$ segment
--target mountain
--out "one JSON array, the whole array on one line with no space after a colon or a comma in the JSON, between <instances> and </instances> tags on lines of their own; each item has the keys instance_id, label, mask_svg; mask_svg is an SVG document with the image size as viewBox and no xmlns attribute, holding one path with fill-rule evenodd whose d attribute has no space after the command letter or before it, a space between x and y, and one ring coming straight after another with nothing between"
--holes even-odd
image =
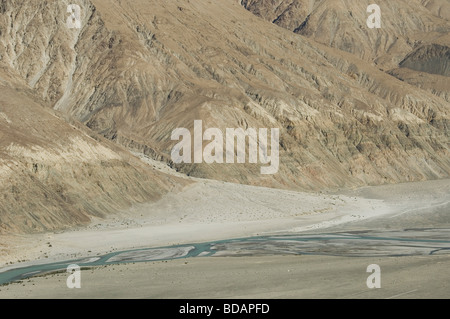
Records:
<instances>
[{"instance_id":1,"label":"mountain","mask_svg":"<svg viewBox=\"0 0 450 319\"><path fill-rule=\"evenodd\" d=\"M374 1L328 0L324 1L304 0L292 0L288 1L274 0L243 0L241 5L256 15L279 26L333 48L353 54L391 75L445 99L450 103L450 82L443 78L436 77L430 81L429 73L449 76L448 72L450 43L450 2L446 0L430 0L396 1L381 0L376 2L381 11L381 28L372 30L367 27L366 22L369 16L366 9Z\"/></svg>"},{"instance_id":2,"label":"mountain","mask_svg":"<svg viewBox=\"0 0 450 319\"><path fill-rule=\"evenodd\" d=\"M185 185L186 181L151 170L125 150L98 136L83 125L74 121L70 125L59 113L55 112L9 69L1 68L0 78L0 235L48 231L86 224L96 217L101 218L121 211L135 204L158 199L177 185Z\"/></svg>"},{"instance_id":3,"label":"mountain","mask_svg":"<svg viewBox=\"0 0 450 319\"><path fill-rule=\"evenodd\" d=\"M377 2L381 12L381 29L371 29L367 27L366 22L370 14L366 10L373 1L358 1L344 0L340 1L330 0L321 1L307 0L292 0L288 1L276 0L243 0L242 5L247 9L262 18L282 27L326 45L344 51L349 52L364 60L371 61L384 68L396 67L406 55L415 49L434 43L448 46L450 26L448 15L442 14L450 9L450 4L447 0L435 1L420 0L406 1L394 1L382 0Z\"/></svg>"},{"instance_id":4,"label":"mountain","mask_svg":"<svg viewBox=\"0 0 450 319\"><path fill-rule=\"evenodd\" d=\"M431 86L419 89L414 82L417 77L402 71L420 72L436 70L446 58L435 58L416 70L411 69L411 63L428 51L411 53L422 46L438 45L446 52L449 24L444 11L446 2L396 1L380 1L385 29L371 31L365 27L366 2L342 1L245 1L225 0L217 1L127 0L30 1L8 0L0 8L0 63L14 71L43 102L69 119L79 121L98 134L122 146L168 163L180 171L189 175L249 184L295 189L311 190L424 180L448 177L450 172L449 139L449 103L445 84L436 94ZM217 128L225 132L227 128L278 128L280 132L280 169L275 175L261 175L259 164L174 164L169 154L176 143L170 139L175 128L186 128L192 132L195 120L203 120L203 128ZM81 9L81 29L67 28L67 5L77 3ZM445 72L436 76L446 78ZM389 19L397 15L395 22Z\"/></svg>"}]
</instances>

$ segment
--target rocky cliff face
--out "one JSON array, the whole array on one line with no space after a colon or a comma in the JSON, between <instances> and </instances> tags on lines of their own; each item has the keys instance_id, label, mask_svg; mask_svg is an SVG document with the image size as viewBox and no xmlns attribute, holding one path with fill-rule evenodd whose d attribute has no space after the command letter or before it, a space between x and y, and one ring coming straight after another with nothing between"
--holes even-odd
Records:
<instances>
[{"instance_id":1,"label":"rocky cliff face","mask_svg":"<svg viewBox=\"0 0 450 319\"><path fill-rule=\"evenodd\" d=\"M52 1L48 2L9 0L2 3L0 51L1 63L16 72L41 99L66 116L83 122L94 131L130 149L148 154L156 159L170 162L170 152L175 143L169 138L174 128L185 127L192 131L194 120L203 120L204 127L231 128L265 127L281 129L280 170L276 175L261 176L258 164L206 164L174 165L181 171L191 175L261 185L298 189L314 189L400 182L448 177L450 172L449 139L449 104L443 97L417 88L382 71L375 63L391 67L397 66L415 44L386 31L380 35L369 34L364 25L366 14L362 3L349 10L355 1L344 1L345 6L319 6L312 2L256 1L243 1L244 5L270 21L258 18L234 0L212 1L124 1L90 0L75 1L82 9L82 29L68 29L65 23L69 1ZM438 17L425 8L417 10L405 1L397 1L390 9L393 15L400 10L402 22L391 26L403 33L419 25L421 33L439 39L448 27L446 20ZM400 2L411 8L404 12L400 8ZM340 22L344 15L353 22ZM272 21L289 28L278 28Z\"/></svg>"},{"instance_id":2,"label":"rocky cliff face","mask_svg":"<svg viewBox=\"0 0 450 319\"><path fill-rule=\"evenodd\" d=\"M330 47L353 54L391 75L438 96L449 102L450 88L450 81L436 77L431 77L426 73L439 74L448 70L449 58L444 51L449 51L450 39L450 24L449 20L450 4L447 0L381 1L376 2L381 8L381 28L373 30L367 28L366 21L370 14L366 12L371 1L297 0L284 1L278 0L243 0L241 5L256 15L279 26L314 40ZM404 66L409 69L399 69Z\"/></svg>"},{"instance_id":3,"label":"rocky cliff face","mask_svg":"<svg viewBox=\"0 0 450 319\"><path fill-rule=\"evenodd\" d=\"M447 17L442 14L450 5L447 0L430 1L423 0L403 1L395 1L381 0L376 2L381 11L381 29L369 29L366 24L369 14L366 8L374 1L357 1L345 0L341 1L327 0L323 1L311 0L292 0L288 1L274 0L243 0L242 5L248 10L261 17L282 27L331 47L354 54L367 61L374 61L380 68L387 69L396 67L403 58L414 49L425 44L434 43L449 44L449 38L450 24Z\"/></svg>"},{"instance_id":4,"label":"rocky cliff face","mask_svg":"<svg viewBox=\"0 0 450 319\"><path fill-rule=\"evenodd\" d=\"M427 73L441 75L446 77L450 77L450 47L438 45L431 45L427 46L422 46L415 50L410 54L406 56L404 60L400 62L400 67Z\"/></svg>"}]
</instances>

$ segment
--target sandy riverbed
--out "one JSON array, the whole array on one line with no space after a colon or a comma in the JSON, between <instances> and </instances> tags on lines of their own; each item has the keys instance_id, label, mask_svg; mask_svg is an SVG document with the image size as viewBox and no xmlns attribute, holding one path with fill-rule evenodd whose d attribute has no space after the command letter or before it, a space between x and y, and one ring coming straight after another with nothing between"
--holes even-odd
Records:
<instances>
[{"instance_id":1,"label":"sandy riverbed","mask_svg":"<svg viewBox=\"0 0 450 319\"><path fill-rule=\"evenodd\" d=\"M101 254L111 251L142 247L154 247L276 233L371 230L418 228L450 228L449 196L450 180L363 188L339 194L311 194L231 184L213 181L201 181L187 187L181 193L168 195L158 202L133 208L114 219L97 221L87 228L52 234L9 237L5 242L1 262L5 263L24 259L29 261L3 267L7 268ZM216 297L285 297L289 298L358 296L387 297L403 294L413 297L449 297L448 272L449 256L439 256L426 256L359 258L316 256L266 256L233 258L223 257L189 259L185 261L174 261L103 267L83 272L84 281L91 285L77 292L66 291L65 274L33 279L1 288L0 297L45 297L48 289L48 297L177 297L187 298ZM365 266L377 261L388 268L390 288L382 293L367 291ZM298 285L286 278L289 269L295 269ZM211 283L203 283L202 274L208 274ZM211 296L211 290L223 287L220 293ZM122 285L128 289L114 289ZM265 278L258 284L257 277ZM171 280L164 281L165 276L170 276ZM108 278L114 278L112 287Z\"/></svg>"},{"instance_id":2,"label":"sandy riverbed","mask_svg":"<svg viewBox=\"0 0 450 319\"><path fill-rule=\"evenodd\" d=\"M246 237L294 229L311 229L322 228L346 222L364 219L389 213L390 209L382 200L351 196L304 193L210 181L201 181L187 187L182 192L175 194L171 193L158 202L139 206L111 219L94 221L89 227L56 233L5 237L3 243L3 252L0 258L0 265L25 260L21 265L52 260L64 260L69 258L102 254L112 251L132 248L165 246L176 244L209 241L239 237Z\"/></svg>"},{"instance_id":3,"label":"sandy riverbed","mask_svg":"<svg viewBox=\"0 0 450 319\"><path fill-rule=\"evenodd\" d=\"M62 273L26 280L21 283L0 287L0 298L450 298L449 280L450 274L450 255L437 256L354 258L323 256L272 256L237 258L233 257L197 258L192 259L119 265L83 270L81 276L81 289L68 289L66 285L67 274ZM366 272L367 266L374 263L381 267L381 289L369 289L365 283L370 274Z\"/></svg>"}]
</instances>

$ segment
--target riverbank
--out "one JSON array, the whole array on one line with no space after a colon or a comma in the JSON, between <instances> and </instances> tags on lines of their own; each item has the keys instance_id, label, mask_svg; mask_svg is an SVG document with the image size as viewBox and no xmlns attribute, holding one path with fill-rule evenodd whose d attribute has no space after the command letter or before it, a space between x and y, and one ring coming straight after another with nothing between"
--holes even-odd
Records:
<instances>
[{"instance_id":1,"label":"riverbank","mask_svg":"<svg viewBox=\"0 0 450 319\"><path fill-rule=\"evenodd\" d=\"M157 202L134 207L109 219L93 221L89 227L76 229L55 233L3 237L0 258L0 267L10 266L19 267L33 263L44 263L106 254L113 251L137 248L166 246L244 237L249 237L288 230L293 228L312 229L323 228L346 222L360 220L389 213L391 209L380 200L346 195L304 193L206 180L185 187L181 192L168 194Z\"/></svg>"},{"instance_id":2,"label":"riverbank","mask_svg":"<svg viewBox=\"0 0 450 319\"><path fill-rule=\"evenodd\" d=\"M370 187L334 194L297 192L203 180L188 186L178 193L169 194L156 203L146 204L133 208L109 219L93 221L89 227L69 230L58 233L12 236L2 236L0 260L0 268L19 267L40 263L101 255L115 251L139 248L157 247L236 238L257 236L282 232L302 232L354 230L380 230L435 227L450 228L450 217L448 211L450 196L450 180L444 180Z\"/></svg>"},{"instance_id":3,"label":"riverbank","mask_svg":"<svg viewBox=\"0 0 450 319\"><path fill-rule=\"evenodd\" d=\"M447 236L450 225L449 203L450 195L450 180L370 187L334 194L319 194L303 193L209 181L201 181L187 187L177 194L169 194L158 202L133 208L114 219L97 221L87 228L68 231L59 233L10 237L1 243L8 254L2 254L3 266L0 271L30 265L92 257L125 250L217 241L224 239L248 237L275 234L316 234L336 232L389 231L394 232L394 237L400 236L436 240L448 240ZM441 297L448 291L448 268L441 265L448 263L448 254L420 256L420 252L415 256L391 257L361 257L353 258L341 256L288 256L284 254L257 256L199 258L137 264L113 265L83 271L83 275L89 283L96 283L96 288L82 292L75 292L75 296L96 298L145 296L146 286L150 290L155 279L148 274L162 274L164 268L186 287L168 291L161 280L150 297L164 297L201 298L208 295L208 285L200 283L196 286L186 278L194 278L208 272L217 284L226 285L222 297L284 297L288 298L319 297L331 298L344 296L347 290L341 291L336 288L344 285L339 280L341 272L347 273L348 280L356 280L359 286L352 285L352 294L360 290L360 279L350 279L371 263L383 262L399 279L391 279L392 289L381 295L359 291L365 296L380 297L404 293L412 297ZM44 296L41 292L50 288L49 295L61 289L62 294L52 295L64 298L72 294L65 290L66 273L27 280L21 283L9 285L1 289L0 298ZM337 286L326 294L319 293L325 286L314 287L311 282L305 282L296 288L290 285L283 276L278 276L277 272L288 269L300 260L298 273L320 283L327 278L327 270ZM246 276L254 271L253 264L270 267L256 272L263 279L265 273L281 286L287 285L284 290L271 294L268 286L258 286L256 279L249 288L244 286ZM108 285L108 278L123 278L124 287L115 292L115 288ZM219 271L226 260L229 268L235 270L236 274ZM29 258L25 262L6 264L21 258ZM194 288L195 294L187 293L191 284ZM197 265L195 269L187 268L182 265ZM359 268L346 268L348 264L354 264ZM320 273L314 272L323 266L327 267ZM426 228L435 228L432 233ZM269 266L276 261L277 266ZM141 290L133 289L137 285ZM383 247L375 247L381 251ZM327 244L327 249L333 248Z\"/></svg>"},{"instance_id":4,"label":"riverbank","mask_svg":"<svg viewBox=\"0 0 450 319\"><path fill-rule=\"evenodd\" d=\"M450 274L450 255L444 256L425 256L354 258L343 257L321 256L270 256L237 258L233 257L207 257L143 263L117 265L81 270L81 289L68 289L66 285L67 272L29 279L17 284L0 287L0 298L207 298L343 298L450 298L449 280ZM365 283L370 273L366 272L367 266L375 263L381 267L381 289L369 289Z\"/></svg>"}]
</instances>

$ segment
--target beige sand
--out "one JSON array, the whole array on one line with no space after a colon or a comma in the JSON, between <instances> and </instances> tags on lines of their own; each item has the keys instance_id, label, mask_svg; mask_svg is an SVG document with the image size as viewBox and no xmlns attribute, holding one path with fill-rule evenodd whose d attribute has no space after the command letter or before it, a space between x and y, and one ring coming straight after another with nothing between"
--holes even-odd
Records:
<instances>
[{"instance_id":1,"label":"beige sand","mask_svg":"<svg viewBox=\"0 0 450 319\"><path fill-rule=\"evenodd\" d=\"M179 193L169 194L158 202L135 207L112 219L95 221L87 228L57 233L3 237L1 244L0 266L4 266L8 263L14 263L14 267L53 260L65 260L77 257L93 256L117 250L123 250L131 248L154 247L177 244L210 241L240 237L246 237L268 233L292 231L319 231L323 229L353 229L380 229L416 227L431 227L450 228L450 217L446 208L450 199L450 180L445 180L373 187L368 187L352 191L345 191L346 195L305 193L233 184L208 180L197 180L197 184L189 185ZM433 214L433 208L442 208ZM27 262L16 263L23 260Z\"/></svg>"},{"instance_id":2,"label":"beige sand","mask_svg":"<svg viewBox=\"0 0 450 319\"><path fill-rule=\"evenodd\" d=\"M96 255L115 250L209 241L268 233L307 230L311 232L371 229L379 230L429 227L450 228L449 204L450 180L372 187L351 191L345 191L345 195L301 193L203 180L185 188L181 193L168 195L158 202L133 208L115 219L95 222L89 228L59 233L7 238L8 247L4 247L3 262L25 259L33 260L6 266L1 269L39 263L47 263L51 260L67 260L75 257ZM400 297L434 298L449 297L449 255L435 256L359 258L315 256L268 256L231 258L227 257L201 258L105 267L82 272L84 287L78 291L68 290L65 284L66 274L38 278L0 288L0 297L52 297L86 297L101 298L105 297L196 298L210 297L255 298L300 298L373 297L377 298ZM382 267L382 289L374 291L365 287L366 267L374 262Z\"/></svg>"},{"instance_id":3,"label":"beige sand","mask_svg":"<svg viewBox=\"0 0 450 319\"><path fill-rule=\"evenodd\" d=\"M116 250L145 247L155 247L176 244L210 241L240 237L246 237L279 231L316 229L390 213L390 208L379 199L367 199L359 197L305 193L233 184L208 180L198 180L197 184L189 185L181 193L170 193L158 202L135 207L112 219L95 221L88 228L49 234L16 236L4 238L0 266L13 262L17 266L29 265L29 261L46 263L50 260L65 260L82 256L93 256ZM28 261L17 264L18 259Z\"/></svg>"},{"instance_id":4,"label":"beige sand","mask_svg":"<svg viewBox=\"0 0 450 319\"><path fill-rule=\"evenodd\" d=\"M381 258L358 258L307 256L228 258L217 257L122 265L116 265L81 271L81 289L68 289L66 285L67 274L62 273L26 280L22 283L0 287L0 298L449 298L450 256L441 256L399 257ZM369 289L365 283L370 274L366 272L367 266L374 263L381 267L381 289Z\"/></svg>"}]
</instances>

